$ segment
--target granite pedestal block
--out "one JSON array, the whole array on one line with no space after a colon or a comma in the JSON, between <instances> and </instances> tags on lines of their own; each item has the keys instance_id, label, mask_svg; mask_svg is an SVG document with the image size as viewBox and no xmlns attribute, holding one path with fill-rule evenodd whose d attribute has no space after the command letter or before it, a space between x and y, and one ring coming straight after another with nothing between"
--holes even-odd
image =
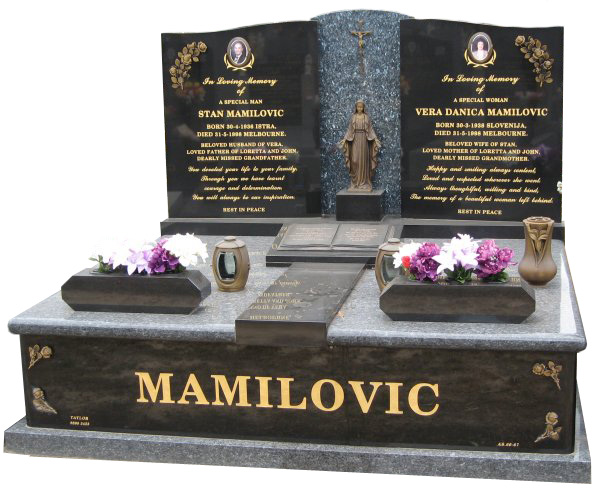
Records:
<instances>
[{"instance_id":1,"label":"granite pedestal block","mask_svg":"<svg viewBox=\"0 0 600 497\"><path fill-rule=\"evenodd\" d=\"M281 444L302 448L302 454L336 454L336 462L322 468L424 474L418 469L452 452L461 464L446 466L446 475L485 476L465 467L469 461L499 460L489 477L568 480L567 473L580 472L579 481L586 481L586 463L579 464L575 401L576 355L587 346L562 242L553 241L553 256L559 269L556 278L537 295L537 311L519 325L391 321L379 308L379 292L374 273L365 271L327 329L325 343L319 348L243 345L236 342L235 321L285 270L263 264L272 242L271 238L247 237L253 271L245 289L235 294L212 293L192 315L105 313L72 311L56 294L10 321L9 330L21 336L27 425L7 431L7 450L34 453L50 439L45 454L66 455L54 446L66 430L71 441L111 439L128 454L114 457L147 460L141 454L159 440L168 444L174 434L195 453L194 462L206 461L205 443L211 447L225 439L233 440L234 448L246 444L273 452ZM224 464L253 465L255 460L272 467L300 467L287 464L288 457L267 463L258 452L241 451L232 459L230 446L223 451L210 453ZM41 359L30 368L30 349L51 347L52 357ZM498 240L499 245L514 248L518 259L523 253L523 240ZM176 461L184 451L175 443L167 460ZM557 378L544 375L543 370L561 365ZM54 412L40 408L39 389ZM74 457L86 457L84 450L78 452L73 443L69 451ZM112 442L95 446L114 454ZM207 265L197 268L212 277ZM221 239L207 236L209 246ZM560 437L549 436L560 428Z\"/></svg>"},{"instance_id":2,"label":"granite pedestal block","mask_svg":"<svg viewBox=\"0 0 600 497\"><path fill-rule=\"evenodd\" d=\"M527 282L516 277L502 283L485 283L473 276L473 280L464 284L446 281L436 282L422 282L410 280L405 276L397 276L385 287L380 297L380 308L394 321L454 322L487 323L499 322L508 323L521 323L535 312L535 291Z\"/></svg>"},{"instance_id":3,"label":"granite pedestal block","mask_svg":"<svg viewBox=\"0 0 600 497\"><path fill-rule=\"evenodd\" d=\"M340 221L380 221L383 217L383 204L384 190L380 189L375 189L370 192L357 192L344 189L337 193L336 200L336 219Z\"/></svg>"},{"instance_id":4,"label":"granite pedestal block","mask_svg":"<svg viewBox=\"0 0 600 497\"><path fill-rule=\"evenodd\" d=\"M151 276L138 274L130 275L124 272L99 273L89 269L85 269L71 277L61 288L62 299L73 309L77 311L144 313L181 314L188 314L194 311L211 292L211 283L199 270L187 270L180 273L169 273Z\"/></svg>"}]
</instances>

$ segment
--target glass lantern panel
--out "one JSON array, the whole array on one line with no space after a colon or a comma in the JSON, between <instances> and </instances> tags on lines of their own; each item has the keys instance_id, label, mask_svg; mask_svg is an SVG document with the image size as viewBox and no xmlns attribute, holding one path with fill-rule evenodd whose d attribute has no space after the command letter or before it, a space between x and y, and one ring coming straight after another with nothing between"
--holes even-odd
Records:
<instances>
[{"instance_id":1,"label":"glass lantern panel","mask_svg":"<svg viewBox=\"0 0 600 497\"><path fill-rule=\"evenodd\" d=\"M218 257L218 273L221 280L226 281L230 281L234 279L236 274L237 262L236 258L234 254L230 252L221 252Z\"/></svg>"},{"instance_id":2,"label":"glass lantern panel","mask_svg":"<svg viewBox=\"0 0 600 497\"><path fill-rule=\"evenodd\" d=\"M395 268L393 263L394 261L393 255L386 254L383 256L381 268L383 279L387 285L390 281L400 274L400 268Z\"/></svg>"}]
</instances>

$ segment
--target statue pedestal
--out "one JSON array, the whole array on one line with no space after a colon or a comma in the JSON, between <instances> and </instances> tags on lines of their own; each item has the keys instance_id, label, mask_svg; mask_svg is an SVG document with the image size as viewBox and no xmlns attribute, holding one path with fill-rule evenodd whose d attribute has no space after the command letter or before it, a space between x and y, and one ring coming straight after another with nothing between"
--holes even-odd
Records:
<instances>
[{"instance_id":1,"label":"statue pedestal","mask_svg":"<svg viewBox=\"0 0 600 497\"><path fill-rule=\"evenodd\" d=\"M348 189L343 189L336 194L336 220L341 221L380 221L383 217L383 203L384 189L375 189L370 192L349 191Z\"/></svg>"}]
</instances>

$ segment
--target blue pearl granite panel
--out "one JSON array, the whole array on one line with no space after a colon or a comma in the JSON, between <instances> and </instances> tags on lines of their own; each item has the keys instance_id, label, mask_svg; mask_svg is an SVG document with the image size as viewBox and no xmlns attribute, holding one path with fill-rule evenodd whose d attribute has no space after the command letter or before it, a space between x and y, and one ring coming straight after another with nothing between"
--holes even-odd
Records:
<instances>
[{"instance_id":1,"label":"blue pearl granite panel","mask_svg":"<svg viewBox=\"0 0 600 497\"><path fill-rule=\"evenodd\" d=\"M400 213L400 163L401 159L400 130L400 21L411 17L401 14L382 11L354 10L336 12L317 16L320 57L320 105L322 209L325 214L335 213L337 192L349 186L349 175L344 164L344 157L336 145L344 137L356 100L363 99L374 126L375 131L382 144L373 184L375 188L385 188L384 214ZM371 31L370 35L364 36L364 68L363 72L358 38L351 31Z\"/></svg>"}]
</instances>

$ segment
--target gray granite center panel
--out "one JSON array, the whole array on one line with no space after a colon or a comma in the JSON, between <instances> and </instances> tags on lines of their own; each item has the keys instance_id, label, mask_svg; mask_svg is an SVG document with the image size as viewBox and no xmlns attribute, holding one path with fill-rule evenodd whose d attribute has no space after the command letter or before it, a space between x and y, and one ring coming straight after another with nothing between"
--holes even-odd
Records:
<instances>
[{"instance_id":1,"label":"gray granite center panel","mask_svg":"<svg viewBox=\"0 0 600 497\"><path fill-rule=\"evenodd\" d=\"M344 137L356 100L363 99L377 135L382 145L374 180L374 188L385 188L384 205L384 214L400 213L400 94L401 90L400 67L400 21L411 17L393 12L366 10L352 10L329 13L312 18L318 22L319 56L321 157L322 213L335 214L336 193L349 185L349 176L345 166L343 156L336 144ZM351 35L353 31L372 32L364 37L364 67L357 36ZM359 21L364 22L361 29Z\"/></svg>"},{"instance_id":2,"label":"gray granite center panel","mask_svg":"<svg viewBox=\"0 0 600 497\"><path fill-rule=\"evenodd\" d=\"M585 348L586 340L572 283L563 242L554 240L552 247L554 259L558 267L558 273L555 279L545 287L536 289L537 311L521 324L416 323L391 321L379 308L379 293L373 270L366 270L328 329L327 341L330 345L353 346L470 349L536 350L578 352ZM244 237L249 249L252 268L247 286L243 291L235 293L221 293L214 283L209 261L197 267L213 282L213 292L192 315L180 315L77 312L68 307L57 293L9 321L9 330L15 334L107 337L196 341L235 343L235 320L286 268L265 267L265 257L272 242L272 237ZM517 261L523 256L524 240L498 240L499 245L514 248ZM208 244L210 254L221 237L203 237ZM517 276L517 269L512 267L510 273ZM57 289L64 282L57 280Z\"/></svg>"}]
</instances>

